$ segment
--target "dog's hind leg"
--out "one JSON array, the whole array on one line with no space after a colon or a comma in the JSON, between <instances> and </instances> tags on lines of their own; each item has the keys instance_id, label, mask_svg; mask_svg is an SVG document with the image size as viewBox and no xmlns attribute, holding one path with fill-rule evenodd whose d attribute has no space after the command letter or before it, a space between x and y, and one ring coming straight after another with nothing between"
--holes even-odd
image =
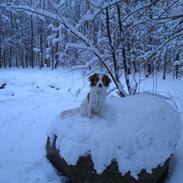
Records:
<instances>
[{"instance_id":1,"label":"dog's hind leg","mask_svg":"<svg viewBox=\"0 0 183 183\"><path fill-rule=\"evenodd\" d=\"M74 108L72 109L67 110L63 111L62 111L60 115L61 119L63 119L75 116L75 115L79 114L80 111L79 108Z\"/></svg>"}]
</instances>

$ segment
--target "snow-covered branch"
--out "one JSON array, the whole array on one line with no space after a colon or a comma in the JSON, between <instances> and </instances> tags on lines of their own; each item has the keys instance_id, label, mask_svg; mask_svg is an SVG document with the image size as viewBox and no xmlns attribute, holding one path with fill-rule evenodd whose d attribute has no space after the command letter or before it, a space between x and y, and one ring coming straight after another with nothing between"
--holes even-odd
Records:
<instances>
[{"instance_id":1,"label":"snow-covered branch","mask_svg":"<svg viewBox=\"0 0 183 183\"><path fill-rule=\"evenodd\" d=\"M139 8L138 8L132 12L130 13L125 17L121 20L123 22L127 20L128 18L137 13L143 10L145 10L152 7L154 5L161 0L156 0L151 3L147 5L143 6Z\"/></svg>"},{"instance_id":2,"label":"snow-covered branch","mask_svg":"<svg viewBox=\"0 0 183 183\"><path fill-rule=\"evenodd\" d=\"M30 14L34 14L49 18L50 19L54 20L62 24L64 23L60 20L59 16L53 13L52 13L49 11L39 9L39 10L29 7L30 6L17 5L9 4L11 5L2 4L1 6L0 4L0 8L5 8L11 10L24 11Z\"/></svg>"},{"instance_id":3,"label":"snow-covered branch","mask_svg":"<svg viewBox=\"0 0 183 183\"><path fill-rule=\"evenodd\" d=\"M158 51L159 51L166 45L177 38L183 36L183 29L182 29L178 31L176 31L176 32L171 34L170 37L169 37L163 41L162 42L152 53L148 56L146 60L148 60L154 56L155 56Z\"/></svg>"}]
</instances>

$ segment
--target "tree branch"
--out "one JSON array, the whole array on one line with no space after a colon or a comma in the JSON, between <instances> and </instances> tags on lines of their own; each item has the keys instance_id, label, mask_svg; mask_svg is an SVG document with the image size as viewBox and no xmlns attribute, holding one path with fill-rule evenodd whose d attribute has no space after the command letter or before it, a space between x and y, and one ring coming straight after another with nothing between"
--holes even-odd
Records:
<instances>
[{"instance_id":1,"label":"tree branch","mask_svg":"<svg viewBox=\"0 0 183 183\"><path fill-rule=\"evenodd\" d=\"M156 53L160 50L167 44L173 40L181 36L183 36L183 31L182 33L183 29L180 30L175 32L171 35L170 34L170 38L165 39L161 44L161 45L157 47L153 53L151 53L151 54L146 60L150 59L151 58L155 55L156 55Z\"/></svg>"},{"instance_id":2,"label":"tree branch","mask_svg":"<svg viewBox=\"0 0 183 183\"><path fill-rule=\"evenodd\" d=\"M147 9L154 5L159 1L161 0L155 0L155 1L145 6L139 8L135 10L131 13L126 16L126 17L121 20L123 23L125 21L130 17L140 11L144 9Z\"/></svg>"}]
</instances>

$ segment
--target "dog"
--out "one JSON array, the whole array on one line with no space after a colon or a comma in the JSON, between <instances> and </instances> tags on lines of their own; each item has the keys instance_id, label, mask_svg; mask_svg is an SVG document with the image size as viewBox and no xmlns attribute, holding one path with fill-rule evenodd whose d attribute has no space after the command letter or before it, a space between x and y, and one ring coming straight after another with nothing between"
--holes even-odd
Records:
<instances>
[{"instance_id":1,"label":"dog","mask_svg":"<svg viewBox=\"0 0 183 183\"><path fill-rule=\"evenodd\" d=\"M93 115L97 115L101 118L104 107L105 102L107 94L107 87L108 89L110 82L111 84L111 79L105 74L99 74L95 73L89 77L90 85L91 88L90 91L87 96L82 102L80 106L80 113L83 117L87 117L92 118Z\"/></svg>"}]
</instances>

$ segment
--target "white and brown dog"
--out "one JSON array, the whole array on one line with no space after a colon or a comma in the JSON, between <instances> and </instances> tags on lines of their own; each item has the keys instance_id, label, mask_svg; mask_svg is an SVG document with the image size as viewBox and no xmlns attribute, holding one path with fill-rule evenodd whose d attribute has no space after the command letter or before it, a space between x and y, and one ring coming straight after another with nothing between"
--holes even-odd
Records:
<instances>
[{"instance_id":1,"label":"white and brown dog","mask_svg":"<svg viewBox=\"0 0 183 183\"><path fill-rule=\"evenodd\" d=\"M67 110L62 111L61 114L61 118L63 119L77 115L79 113L84 117L89 117L90 119L93 115L97 115L101 118L104 107L105 101L107 94L107 89L111 81L109 77L107 75L103 74L94 74L89 77L89 79L91 88L90 91L85 99L84 99L79 108L75 108Z\"/></svg>"},{"instance_id":2,"label":"white and brown dog","mask_svg":"<svg viewBox=\"0 0 183 183\"><path fill-rule=\"evenodd\" d=\"M87 96L83 101L80 107L80 113L83 117L87 117L91 118L93 115L97 115L101 117L104 107L105 101L107 94L107 89L111 81L109 77L107 75L103 74L94 74L89 77L89 79L91 88L90 91Z\"/></svg>"}]
</instances>

